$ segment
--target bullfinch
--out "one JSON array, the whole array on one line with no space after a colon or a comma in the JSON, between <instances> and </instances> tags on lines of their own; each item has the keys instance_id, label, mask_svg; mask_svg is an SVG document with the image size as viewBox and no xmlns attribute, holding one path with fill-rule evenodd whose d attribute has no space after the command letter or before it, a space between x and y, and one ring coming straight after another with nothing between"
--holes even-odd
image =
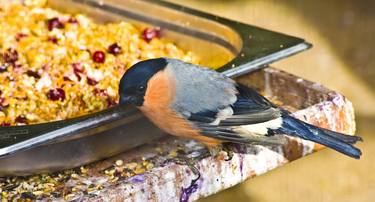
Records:
<instances>
[{"instance_id":1,"label":"bullfinch","mask_svg":"<svg viewBox=\"0 0 375 202\"><path fill-rule=\"evenodd\" d=\"M352 145L362 140L360 137L347 135L314 126L291 116L291 113L277 106L258 93L253 89L237 83L229 77L210 69L170 58L157 58L139 62L133 65L122 77L119 85L120 104L134 104L148 118L157 126L166 132L173 135L195 139L205 144L210 148L228 142L244 144L269 145L279 144L283 141L282 135L297 137L324 145L353 158L360 159L361 151Z\"/></svg>"}]
</instances>

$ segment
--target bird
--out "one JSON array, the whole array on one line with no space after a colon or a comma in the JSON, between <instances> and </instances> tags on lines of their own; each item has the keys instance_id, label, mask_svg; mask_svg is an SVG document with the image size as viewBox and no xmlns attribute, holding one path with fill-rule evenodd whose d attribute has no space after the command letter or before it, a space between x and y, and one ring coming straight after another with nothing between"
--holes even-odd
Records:
<instances>
[{"instance_id":1,"label":"bird","mask_svg":"<svg viewBox=\"0 0 375 202\"><path fill-rule=\"evenodd\" d=\"M119 105L134 105L152 122L159 128L172 135L193 139L197 140L213 150L224 143L234 143L254 145L276 145L283 144L286 136L302 138L328 147L355 159L361 159L361 150L352 145L363 139L361 137L348 135L315 126L293 117L290 112L274 104L254 89L240 84L221 73L205 67L189 63L176 59L160 57L141 61L131 66L123 75L119 84Z\"/></svg>"}]
</instances>

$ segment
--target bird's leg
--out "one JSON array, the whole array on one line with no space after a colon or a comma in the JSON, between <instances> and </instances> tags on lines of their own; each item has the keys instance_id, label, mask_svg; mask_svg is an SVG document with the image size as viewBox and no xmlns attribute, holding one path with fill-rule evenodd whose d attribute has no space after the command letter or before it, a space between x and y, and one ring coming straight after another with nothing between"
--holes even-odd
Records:
<instances>
[{"instance_id":1,"label":"bird's leg","mask_svg":"<svg viewBox=\"0 0 375 202\"><path fill-rule=\"evenodd\" d=\"M196 166L196 163L201 160L210 156L210 155L205 148L201 150L203 151L194 151L199 153L199 155L194 157L187 157L187 155L185 154L179 154L174 158L166 160L166 162L172 162L181 165L185 165L189 167L193 174L197 176L197 177L192 180L190 186L192 186L200 179L201 175L199 170Z\"/></svg>"},{"instance_id":2,"label":"bird's leg","mask_svg":"<svg viewBox=\"0 0 375 202\"><path fill-rule=\"evenodd\" d=\"M199 170L195 165L195 163L197 160L193 158L189 158L184 156L179 156L172 159L170 159L166 162L172 162L179 165L183 165L188 166L190 170L191 170L193 174L197 176L194 180L193 178L192 184L193 184L200 178L200 174Z\"/></svg>"}]
</instances>

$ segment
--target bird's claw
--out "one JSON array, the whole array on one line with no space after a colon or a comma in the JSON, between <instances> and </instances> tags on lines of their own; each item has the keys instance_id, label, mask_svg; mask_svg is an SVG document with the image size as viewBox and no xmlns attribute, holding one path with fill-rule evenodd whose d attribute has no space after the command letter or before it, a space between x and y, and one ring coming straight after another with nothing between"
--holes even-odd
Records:
<instances>
[{"instance_id":1,"label":"bird's claw","mask_svg":"<svg viewBox=\"0 0 375 202\"><path fill-rule=\"evenodd\" d=\"M190 186L192 186L200 179L201 175L199 169L195 166L196 162L203 158L202 156L198 157L195 157L189 158L185 156L178 156L172 159L168 159L166 162L172 162L179 165L184 165L188 166L192 173L197 177L192 180ZM208 155L202 155L206 157Z\"/></svg>"}]
</instances>

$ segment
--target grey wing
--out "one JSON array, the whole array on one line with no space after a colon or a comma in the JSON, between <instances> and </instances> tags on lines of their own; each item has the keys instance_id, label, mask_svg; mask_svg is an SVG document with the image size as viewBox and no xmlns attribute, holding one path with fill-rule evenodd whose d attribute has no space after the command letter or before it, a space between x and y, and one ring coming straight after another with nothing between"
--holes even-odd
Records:
<instances>
[{"instance_id":1,"label":"grey wing","mask_svg":"<svg viewBox=\"0 0 375 202\"><path fill-rule=\"evenodd\" d=\"M280 127L282 122L281 113L281 109L274 105L265 98L252 89L241 85L237 85L238 92L236 101L224 110L212 111L202 111L198 113L191 114L188 118L189 120L194 122L196 127L200 130L202 135L224 141L248 144L276 145L283 144L285 140L283 136L273 136L272 131Z\"/></svg>"},{"instance_id":2,"label":"grey wing","mask_svg":"<svg viewBox=\"0 0 375 202\"><path fill-rule=\"evenodd\" d=\"M235 102L237 91L234 81L224 75L212 70L191 64L185 63L181 61L172 59L168 59L168 64L167 69L172 72L176 79L176 93L172 108L188 117L192 113L196 113L209 110L214 111L218 108L223 108Z\"/></svg>"}]
</instances>

